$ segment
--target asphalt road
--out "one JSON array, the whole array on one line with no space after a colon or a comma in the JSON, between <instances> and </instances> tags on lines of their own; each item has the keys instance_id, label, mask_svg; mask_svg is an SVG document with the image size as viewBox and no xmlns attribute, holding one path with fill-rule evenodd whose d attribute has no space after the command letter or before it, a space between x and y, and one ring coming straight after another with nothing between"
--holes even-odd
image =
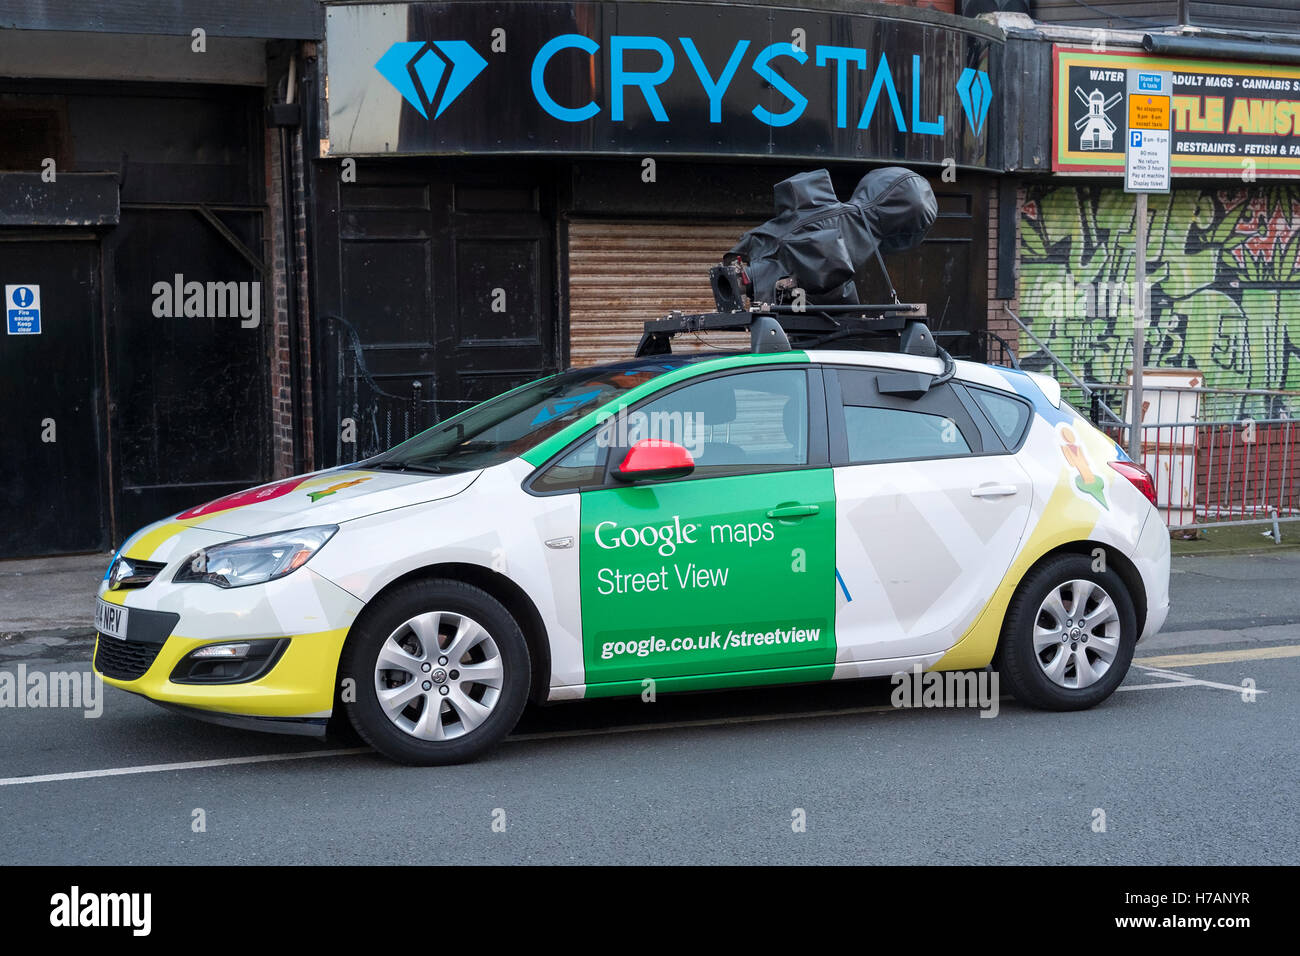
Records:
<instances>
[{"instance_id":1,"label":"asphalt road","mask_svg":"<svg viewBox=\"0 0 1300 956\"><path fill-rule=\"evenodd\" d=\"M1093 711L1070 714L1033 713L1005 699L992 720L971 709L894 709L888 680L659 698L659 702L599 701L532 710L510 742L474 765L426 769L398 767L344 742L265 736L197 723L110 688L99 719L59 709L0 709L0 863L741 863L1065 863L1244 864L1300 862L1300 831L1294 806L1300 747L1300 555L1195 559L1177 561L1174 616L1159 643L1145 649L1120 692ZM41 647L26 658L34 665L68 669L81 651L72 643ZM194 760L214 764L180 769L149 769ZM1261 692L1248 702L1240 690L1247 679ZM791 826L800 810L807 822L803 833ZM206 829L194 832L199 809Z\"/></svg>"},{"instance_id":2,"label":"asphalt road","mask_svg":"<svg viewBox=\"0 0 1300 956\"><path fill-rule=\"evenodd\" d=\"M1300 550L1278 550L1246 555L1175 558L1171 575L1171 613L1163 632L1209 629L1233 629L1283 624L1300 624Z\"/></svg>"}]
</instances>

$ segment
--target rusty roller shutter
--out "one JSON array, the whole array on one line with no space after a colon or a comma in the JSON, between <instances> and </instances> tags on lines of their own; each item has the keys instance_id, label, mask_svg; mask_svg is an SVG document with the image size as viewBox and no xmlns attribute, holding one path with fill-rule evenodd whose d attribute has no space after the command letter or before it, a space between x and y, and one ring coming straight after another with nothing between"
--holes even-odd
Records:
<instances>
[{"instance_id":1,"label":"rusty roller shutter","mask_svg":"<svg viewBox=\"0 0 1300 956\"><path fill-rule=\"evenodd\" d=\"M1148 367L1200 369L1209 388L1300 389L1300 187L1293 183L1180 185L1167 195L1149 195L1148 279L1151 291L1151 322L1146 334ZM1022 360L1064 377L1052 357L1089 381L1124 383L1131 362L1135 198L1112 185L1048 186L1029 189L1020 217L1020 315L1053 356L1022 340Z\"/></svg>"},{"instance_id":2,"label":"rusty roller shutter","mask_svg":"<svg viewBox=\"0 0 1300 956\"><path fill-rule=\"evenodd\" d=\"M707 272L737 240L741 233L756 224L747 222L692 224L665 222L572 220L568 229L568 257L570 365L575 367L630 359L640 339L644 321L664 317L669 311L706 312L715 308ZM709 346L730 349L747 346L746 338L730 334L710 336ZM685 339L674 343L674 351L689 351L708 346Z\"/></svg>"}]
</instances>

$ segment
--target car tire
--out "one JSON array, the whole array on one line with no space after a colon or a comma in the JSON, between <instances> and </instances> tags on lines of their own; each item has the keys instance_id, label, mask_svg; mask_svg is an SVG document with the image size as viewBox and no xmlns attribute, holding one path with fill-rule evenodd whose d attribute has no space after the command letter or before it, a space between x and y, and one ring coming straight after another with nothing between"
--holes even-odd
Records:
<instances>
[{"instance_id":1,"label":"car tire","mask_svg":"<svg viewBox=\"0 0 1300 956\"><path fill-rule=\"evenodd\" d=\"M1059 711L1086 709L1108 698L1124 679L1132 659L1137 636L1136 616L1132 598L1123 580L1112 570L1095 571L1090 556L1065 553L1046 562L1027 575L1012 598L993 665L1017 700L1034 708ZM1081 599L1083 618L1078 614Z\"/></svg>"},{"instance_id":2,"label":"car tire","mask_svg":"<svg viewBox=\"0 0 1300 956\"><path fill-rule=\"evenodd\" d=\"M442 765L469 761L503 740L516 724L526 704L530 680L530 652L519 625L503 605L483 589L455 580L433 579L404 584L367 609L353 626L340 661L339 682L353 678L355 692L344 706L354 728L367 744L395 761L412 765Z\"/></svg>"}]
</instances>

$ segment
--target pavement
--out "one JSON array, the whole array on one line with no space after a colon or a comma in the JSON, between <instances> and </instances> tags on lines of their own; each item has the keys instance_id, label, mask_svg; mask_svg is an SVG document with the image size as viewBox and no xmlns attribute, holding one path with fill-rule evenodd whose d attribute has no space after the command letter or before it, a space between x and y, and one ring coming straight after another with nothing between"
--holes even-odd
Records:
<instances>
[{"instance_id":1,"label":"pavement","mask_svg":"<svg viewBox=\"0 0 1300 956\"><path fill-rule=\"evenodd\" d=\"M1151 654L1170 647L1235 645L1300 639L1300 551L1263 551L1258 553L1173 558L1171 569L1171 611L1163 631L1139 646L1137 655Z\"/></svg>"},{"instance_id":2,"label":"pavement","mask_svg":"<svg viewBox=\"0 0 1300 956\"><path fill-rule=\"evenodd\" d=\"M1300 777L1300 553L1175 559L1174 604L1167 630L1145 643L1119 692L1101 706L1082 713L1036 713L1002 697L995 720L969 708L896 709L887 680L664 696L652 704L620 699L531 708L503 747L467 766L402 768L344 740L286 738L216 727L166 712L134 695L107 688L99 717L83 708L0 708L0 845L5 863L1084 863L1178 865L1300 862L1300 828L1294 811L1294 782ZM60 588L0 569L0 629L21 635L0 643L0 669L88 669L89 647L74 634L85 628L90 595L107 560L59 570ZM63 602L84 617L59 618L52 608Z\"/></svg>"},{"instance_id":3,"label":"pavement","mask_svg":"<svg viewBox=\"0 0 1300 956\"><path fill-rule=\"evenodd\" d=\"M22 660L33 666L45 666L63 662L89 661L93 655L94 641L93 619L95 592L112 556L106 553L76 556L0 561L0 664Z\"/></svg>"},{"instance_id":4,"label":"pavement","mask_svg":"<svg viewBox=\"0 0 1300 956\"><path fill-rule=\"evenodd\" d=\"M111 553L0 561L0 633L82 630L92 626L95 591L112 557Z\"/></svg>"}]
</instances>

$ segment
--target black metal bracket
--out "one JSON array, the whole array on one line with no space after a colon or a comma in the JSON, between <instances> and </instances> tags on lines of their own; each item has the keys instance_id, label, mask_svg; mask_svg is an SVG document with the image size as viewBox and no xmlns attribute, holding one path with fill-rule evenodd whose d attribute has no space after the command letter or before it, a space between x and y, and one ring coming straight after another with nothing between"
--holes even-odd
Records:
<instances>
[{"instance_id":1,"label":"black metal bracket","mask_svg":"<svg viewBox=\"0 0 1300 956\"><path fill-rule=\"evenodd\" d=\"M273 103L268 106L266 110L267 125L274 128L295 128L301 125L302 115L301 105L297 103Z\"/></svg>"},{"instance_id":2,"label":"black metal bracket","mask_svg":"<svg viewBox=\"0 0 1300 956\"><path fill-rule=\"evenodd\" d=\"M677 335L714 331L750 332L751 350L755 353L787 351L794 347L818 347L835 340L854 337L889 337L896 340L898 351L912 355L936 356L939 348L920 314L921 306L912 304L878 304L827 305L804 308L788 305L765 305L746 310L692 314L675 311L664 318L645 322L642 337L635 353L637 357L671 354L671 339Z\"/></svg>"}]
</instances>

